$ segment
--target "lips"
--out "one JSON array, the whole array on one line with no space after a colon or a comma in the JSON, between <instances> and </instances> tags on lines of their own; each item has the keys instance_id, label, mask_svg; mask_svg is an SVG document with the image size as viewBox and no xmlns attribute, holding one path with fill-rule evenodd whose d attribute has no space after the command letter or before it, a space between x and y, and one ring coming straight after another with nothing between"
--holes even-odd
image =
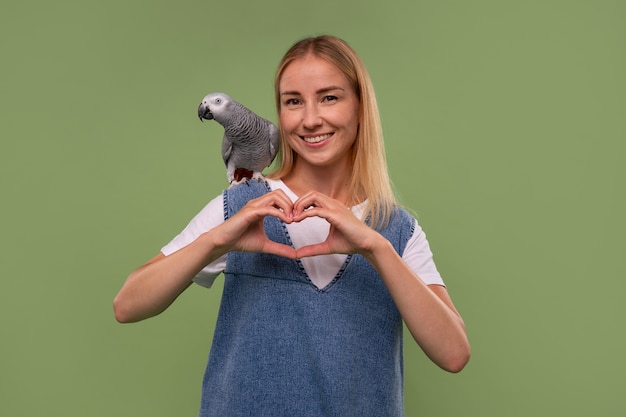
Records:
<instances>
[{"instance_id":1,"label":"lips","mask_svg":"<svg viewBox=\"0 0 626 417\"><path fill-rule=\"evenodd\" d=\"M316 136L301 136L302 139L306 142L312 144L318 143L323 141L329 138L334 134L330 133L329 134L325 134Z\"/></svg>"}]
</instances>

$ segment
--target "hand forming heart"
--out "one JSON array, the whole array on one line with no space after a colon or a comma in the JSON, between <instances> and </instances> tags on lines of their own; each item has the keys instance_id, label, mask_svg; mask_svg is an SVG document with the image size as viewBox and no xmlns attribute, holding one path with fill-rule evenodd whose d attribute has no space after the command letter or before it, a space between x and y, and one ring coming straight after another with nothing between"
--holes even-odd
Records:
<instances>
[{"instance_id":1,"label":"hand forming heart","mask_svg":"<svg viewBox=\"0 0 626 417\"><path fill-rule=\"evenodd\" d=\"M282 190L276 190L250 201L235 215L218 227L220 232L215 234L215 245L223 251L261 252L273 254L293 259L318 255L336 253L349 254L370 251L374 241L380 235L366 225L354 215L350 209L338 201L318 192L310 192L293 203ZM299 222L310 217L322 217L330 223L329 235L324 242L303 247L297 250L289 246L272 241L266 236L262 220L267 216L273 216L286 223Z\"/></svg>"}]
</instances>

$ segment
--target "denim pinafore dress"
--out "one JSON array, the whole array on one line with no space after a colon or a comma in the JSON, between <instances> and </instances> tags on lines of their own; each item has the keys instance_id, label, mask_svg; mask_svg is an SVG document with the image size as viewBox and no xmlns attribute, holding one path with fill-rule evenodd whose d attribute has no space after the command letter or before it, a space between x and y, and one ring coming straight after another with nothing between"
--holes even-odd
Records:
<instances>
[{"instance_id":1,"label":"denim pinafore dress","mask_svg":"<svg viewBox=\"0 0 626 417\"><path fill-rule=\"evenodd\" d=\"M403 384L402 319L384 283L369 262L359 255L350 255L331 284L320 290L309 279L300 261L268 254L232 252L227 256L223 294L202 389L200 417L320 417L324 416L357 417L403 417ZM270 191L266 182L252 181L224 191L225 219L231 217L250 200ZM381 232L401 255L414 230L415 220L406 211L397 207L387 228ZM284 222L268 216L263 222L268 239L287 245L292 243Z\"/></svg>"}]
</instances>

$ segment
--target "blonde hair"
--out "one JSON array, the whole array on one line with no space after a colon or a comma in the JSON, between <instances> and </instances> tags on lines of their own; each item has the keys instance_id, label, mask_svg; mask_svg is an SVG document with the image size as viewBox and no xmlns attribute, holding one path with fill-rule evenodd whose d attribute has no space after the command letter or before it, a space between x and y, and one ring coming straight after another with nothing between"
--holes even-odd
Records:
<instances>
[{"instance_id":1,"label":"blonde hair","mask_svg":"<svg viewBox=\"0 0 626 417\"><path fill-rule=\"evenodd\" d=\"M353 171L349 185L350 205L354 205L366 199L368 204L363 217L370 217L372 227L377 228L383 227L388 223L394 207L397 203L391 185L387 168L381 123L374 91L370 76L358 54L343 40L334 36L324 35L300 40L288 50L279 64L275 77L275 95L277 111L280 115L281 105L279 86L284 70L289 64L310 54L316 57L324 59L336 66L346 77L353 87L359 99L359 117L360 123L355 142L352 149L352 159ZM274 178L281 178L292 170L296 154L286 141L281 127L281 140L280 165L269 177Z\"/></svg>"}]
</instances>

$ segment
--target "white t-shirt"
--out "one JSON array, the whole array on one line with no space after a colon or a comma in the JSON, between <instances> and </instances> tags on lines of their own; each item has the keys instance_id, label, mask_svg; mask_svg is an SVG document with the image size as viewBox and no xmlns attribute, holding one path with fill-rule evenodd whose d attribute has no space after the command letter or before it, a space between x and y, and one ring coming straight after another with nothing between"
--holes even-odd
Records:
<instances>
[{"instance_id":1,"label":"white t-shirt","mask_svg":"<svg viewBox=\"0 0 626 417\"><path fill-rule=\"evenodd\" d=\"M223 195L220 194L206 205L172 241L163 247L161 251L164 255L168 255L181 249L195 240L203 233L215 227L224 222ZM408 242L402 258L407 264L425 284L445 285L434 263L432 253L425 235L420 226L416 223L414 232ZM308 276L318 288L324 288L334 279L346 259L347 255L337 254L301 258L301 261ZM330 225L324 218L312 217L297 223L286 224L287 230L296 249L308 245L324 241L328 236ZM194 279L197 284L207 287L211 286L218 275L224 271L226 266L227 256L225 255L206 266ZM299 198L280 180L266 179L272 190L282 189L293 202ZM364 209L364 203L352 207L352 212L360 219Z\"/></svg>"}]
</instances>

